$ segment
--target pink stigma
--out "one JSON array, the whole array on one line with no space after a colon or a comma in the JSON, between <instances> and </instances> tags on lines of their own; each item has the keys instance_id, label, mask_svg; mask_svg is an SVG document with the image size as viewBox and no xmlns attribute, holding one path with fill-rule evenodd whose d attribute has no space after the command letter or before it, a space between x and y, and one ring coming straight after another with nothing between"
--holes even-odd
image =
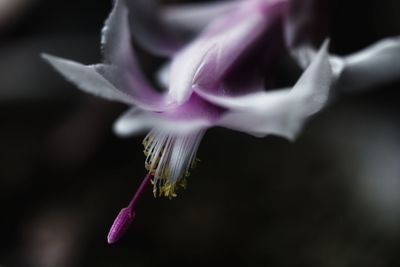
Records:
<instances>
[{"instance_id":1,"label":"pink stigma","mask_svg":"<svg viewBox=\"0 0 400 267\"><path fill-rule=\"evenodd\" d=\"M135 211L136 206L140 199L145 189L150 183L152 176L149 172L143 180L132 199L127 207L123 208L119 213L114 221L108 234L107 240L110 245L118 241L126 232L134 219L136 214Z\"/></svg>"}]
</instances>

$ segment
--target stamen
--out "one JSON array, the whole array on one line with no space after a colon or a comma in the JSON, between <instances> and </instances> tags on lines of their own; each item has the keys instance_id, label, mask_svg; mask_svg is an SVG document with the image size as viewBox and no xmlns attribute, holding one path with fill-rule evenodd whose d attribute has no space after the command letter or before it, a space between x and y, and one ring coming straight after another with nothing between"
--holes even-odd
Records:
<instances>
[{"instance_id":1,"label":"stamen","mask_svg":"<svg viewBox=\"0 0 400 267\"><path fill-rule=\"evenodd\" d=\"M141 198L142 195L146 187L150 184L152 176L150 171L145 177L139 187L134 196L128 205L128 206L122 209L117 216L108 234L107 240L110 245L116 242L125 234L136 215L135 210L136 206Z\"/></svg>"},{"instance_id":2,"label":"stamen","mask_svg":"<svg viewBox=\"0 0 400 267\"><path fill-rule=\"evenodd\" d=\"M153 186L153 193L155 197L159 197L164 196L170 198L170 199L177 196L177 190L180 188L185 188L187 184L186 178L190 175L190 169L194 168L198 161L196 157L197 149L204 133L204 129L197 132L185 134L174 134L158 129L152 129L143 141L144 149L144 153L146 157L145 163L145 167L152 176L154 177L152 182Z\"/></svg>"}]
</instances>

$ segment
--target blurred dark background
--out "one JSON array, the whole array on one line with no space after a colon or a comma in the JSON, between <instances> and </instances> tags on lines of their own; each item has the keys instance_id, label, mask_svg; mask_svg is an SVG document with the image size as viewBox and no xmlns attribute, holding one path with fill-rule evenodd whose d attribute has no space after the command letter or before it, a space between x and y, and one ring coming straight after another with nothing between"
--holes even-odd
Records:
<instances>
[{"instance_id":1,"label":"blurred dark background","mask_svg":"<svg viewBox=\"0 0 400 267\"><path fill-rule=\"evenodd\" d=\"M40 59L39 54L45 52L87 63L95 63L100 60L99 31L111 7L111 1L15 0L17 7L13 14L0 20L0 164L0 263L0 267L161 266L201 266L214 264L236 266L309 266L313 267L370 266L400 266L400 128L399 83L382 86L360 95L343 96L308 123L304 132L294 144L274 136L260 139L223 129L212 129L206 134L199 151L200 164L190 177L189 187L173 200L153 198L149 189L138 209L137 217L128 234L116 245L109 246L106 242L107 231L119 209L127 204L144 174L141 137L122 140L111 134L111 123L126 107L122 105L108 102L82 93L63 79ZM335 2L331 40L333 53L344 54L354 52L385 37L400 35L399 0L373 0L355 1L339 0ZM152 68L152 60L146 60L147 67Z\"/></svg>"}]
</instances>

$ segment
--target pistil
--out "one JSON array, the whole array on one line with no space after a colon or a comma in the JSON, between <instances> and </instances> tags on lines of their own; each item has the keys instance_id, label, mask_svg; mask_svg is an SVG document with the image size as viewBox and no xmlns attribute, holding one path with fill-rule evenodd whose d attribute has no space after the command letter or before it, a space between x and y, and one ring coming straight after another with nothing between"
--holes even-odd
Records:
<instances>
[{"instance_id":1,"label":"pistil","mask_svg":"<svg viewBox=\"0 0 400 267\"><path fill-rule=\"evenodd\" d=\"M153 175L149 172L145 177L141 183L135 194L130 202L127 207L123 208L119 213L114 221L113 225L112 225L107 238L109 244L112 244L118 241L126 232L134 219L136 214L135 210L138 203L141 198L143 193L145 189L151 182Z\"/></svg>"}]
</instances>

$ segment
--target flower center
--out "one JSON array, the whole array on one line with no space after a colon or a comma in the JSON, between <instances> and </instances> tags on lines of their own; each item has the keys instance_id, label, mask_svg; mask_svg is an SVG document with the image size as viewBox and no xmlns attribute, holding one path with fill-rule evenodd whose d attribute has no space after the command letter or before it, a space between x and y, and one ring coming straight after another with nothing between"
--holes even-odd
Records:
<instances>
[{"instance_id":1,"label":"flower center","mask_svg":"<svg viewBox=\"0 0 400 267\"><path fill-rule=\"evenodd\" d=\"M146 157L145 167L153 177L152 183L153 185L153 193L155 197L162 196L172 198L177 196L177 189L182 188L186 188L187 182L187 178L190 174L189 172L192 167L193 169L199 160L196 157L196 152L204 132L203 130L195 133L177 135L157 130L152 130L146 137L143 142L144 148L144 153Z\"/></svg>"}]
</instances>

